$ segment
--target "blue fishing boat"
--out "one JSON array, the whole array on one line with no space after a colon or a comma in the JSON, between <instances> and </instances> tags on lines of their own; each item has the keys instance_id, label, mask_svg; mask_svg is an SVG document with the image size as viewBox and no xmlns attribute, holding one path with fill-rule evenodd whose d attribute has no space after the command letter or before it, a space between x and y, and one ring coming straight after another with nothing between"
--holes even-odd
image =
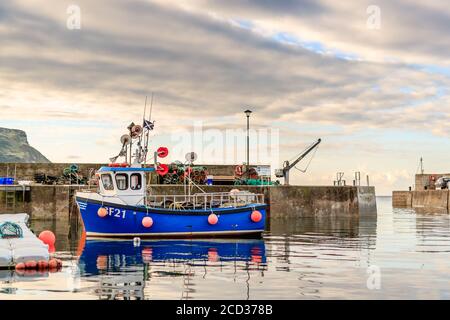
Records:
<instances>
[{"instance_id":1,"label":"blue fishing boat","mask_svg":"<svg viewBox=\"0 0 450 320\"><path fill-rule=\"evenodd\" d=\"M202 191L201 186L195 185L190 176L191 170L186 170L187 174L184 179L186 192L182 195L156 195L147 189L147 174L152 171L164 176L168 170L168 166L158 162L158 157L162 158L168 155L168 148L161 147L154 153L152 166L147 164L148 135L154 124L148 120L144 120L144 126L131 124L128 128L131 133L121 136L122 148L119 155L110 159L112 163L99 169L95 175L98 186L96 191L90 190L81 190L76 192L76 200L82 219L86 233L88 237L212 237L235 236L258 236L265 230L266 208L263 194L257 194L246 191L233 190L229 192L211 193L202 192L193 194L190 190L194 187ZM194 152L187 155L187 167L191 166L195 158ZM119 163L115 162L119 156L125 157L126 162ZM135 145L134 160L132 163L133 143Z\"/></svg>"}]
</instances>

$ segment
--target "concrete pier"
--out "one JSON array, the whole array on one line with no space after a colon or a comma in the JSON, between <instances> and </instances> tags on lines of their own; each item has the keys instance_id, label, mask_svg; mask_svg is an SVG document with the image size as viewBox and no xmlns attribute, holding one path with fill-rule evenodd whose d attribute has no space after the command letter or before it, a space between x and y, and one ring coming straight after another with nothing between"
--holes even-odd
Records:
<instances>
[{"instance_id":1,"label":"concrete pier","mask_svg":"<svg viewBox=\"0 0 450 320\"><path fill-rule=\"evenodd\" d=\"M409 191L393 191L392 196L392 204L394 208L411 208L418 209L424 211L436 211L440 212L444 211L448 212L450 209L450 192L447 188L442 190L431 190Z\"/></svg>"}]
</instances>

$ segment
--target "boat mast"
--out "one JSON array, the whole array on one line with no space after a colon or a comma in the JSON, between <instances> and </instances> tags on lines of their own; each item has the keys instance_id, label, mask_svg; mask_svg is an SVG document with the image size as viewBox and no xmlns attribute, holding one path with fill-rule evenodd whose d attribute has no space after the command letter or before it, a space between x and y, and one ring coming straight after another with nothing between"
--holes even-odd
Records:
<instances>
[{"instance_id":1,"label":"boat mast","mask_svg":"<svg viewBox=\"0 0 450 320\"><path fill-rule=\"evenodd\" d=\"M149 128L147 128L147 130L144 142L144 165L146 164L147 158L148 149L149 135ZM154 93L152 92L151 98L151 102L149 116L149 121L151 121L151 116L152 112L153 102ZM145 122L145 112L144 114L144 124ZM146 96L146 100L147 102L147 98ZM156 167L155 169L157 169Z\"/></svg>"}]
</instances>

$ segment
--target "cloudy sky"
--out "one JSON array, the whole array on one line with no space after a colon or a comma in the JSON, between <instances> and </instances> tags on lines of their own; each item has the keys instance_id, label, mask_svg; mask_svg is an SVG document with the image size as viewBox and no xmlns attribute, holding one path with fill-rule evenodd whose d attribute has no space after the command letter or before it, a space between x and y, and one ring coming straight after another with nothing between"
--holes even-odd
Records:
<instances>
[{"instance_id":1,"label":"cloudy sky","mask_svg":"<svg viewBox=\"0 0 450 320\"><path fill-rule=\"evenodd\" d=\"M111 0L84 1L44 0L0 1L0 126L26 130L31 144L54 162L105 162L120 149L118 138L131 121L140 122L145 96L155 92L152 118L157 120L151 146L165 145L174 150L167 162L181 158L180 145L198 152L201 163L231 163L245 160L245 149L240 138L235 147L223 142L223 149L237 154L233 159L215 151L226 130L241 130L246 126L244 111L249 105L252 110L252 157L276 166L291 158L319 137L323 140L307 172L292 171L292 182L303 184L331 184L337 172L345 172L346 181L351 181L355 171L368 176L380 195L412 185L419 159L423 155L426 172L449 172L450 98L450 5L445 1L397 1L266 0L190 1L144 0L127 1ZM256 155L257 137L266 135L279 142L279 152L270 151L270 161ZM205 137L188 145L185 139L201 124ZM76 15L73 5L80 9L80 28L73 28ZM308 163L307 159L298 166L303 169Z\"/></svg>"}]
</instances>

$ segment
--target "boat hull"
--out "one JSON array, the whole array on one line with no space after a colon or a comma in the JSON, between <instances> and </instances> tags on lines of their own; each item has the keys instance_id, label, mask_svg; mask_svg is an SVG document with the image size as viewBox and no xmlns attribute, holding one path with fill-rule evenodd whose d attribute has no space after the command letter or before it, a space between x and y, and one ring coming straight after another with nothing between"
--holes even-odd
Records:
<instances>
[{"instance_id":1,"label":"boat hull","mask_svg":"<svg viewBox=\"0 0 450 320\"><path fill-rule=\"evenodd\" d=\"M254 204L236 208L214 208L207 210L174 210L124 205L108 202L89 199L77 196L76 201L79 207L87 237L179 237L183 238L190 237L225 237L248 236L260 236L265 229L266 209L266 204ZM257 222L253 222L250 217L253 210L258 210L263 218ZM143 217L152 217L153 223L149 228L144 227L142 223ZM208 223L208 217L212 212L218 216L218 222L213 225ZM108 211L106 217L100 217L97 212L102 207Z\"/></svg>"}]
</instances>

